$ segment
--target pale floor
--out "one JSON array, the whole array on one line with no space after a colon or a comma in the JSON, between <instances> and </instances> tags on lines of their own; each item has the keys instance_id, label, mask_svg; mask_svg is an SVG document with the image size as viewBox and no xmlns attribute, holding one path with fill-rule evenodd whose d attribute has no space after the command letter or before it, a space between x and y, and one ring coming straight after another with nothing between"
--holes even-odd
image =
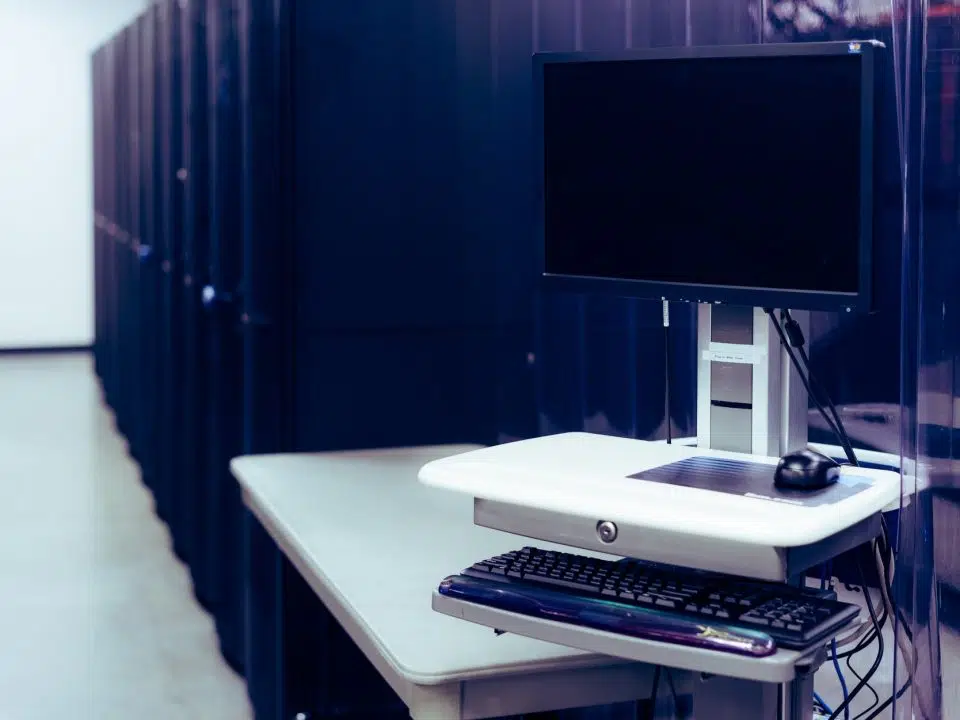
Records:
<instances>
[{"instance_id":1,"label":"pale floor","mask_svg":"<svg viewBox=\"0 0 960 720\"><path fill-rule=\"evenodd\" d=\"M168 532L154 514L151 500L101 398L89 358L83 356L0 358L0 571L0 720L48 720L55 717L82 720L247 720L251 715L243 682L220 658L212 621L194 599L186 569L171 553Z\"/></svg>"}]
</instances>

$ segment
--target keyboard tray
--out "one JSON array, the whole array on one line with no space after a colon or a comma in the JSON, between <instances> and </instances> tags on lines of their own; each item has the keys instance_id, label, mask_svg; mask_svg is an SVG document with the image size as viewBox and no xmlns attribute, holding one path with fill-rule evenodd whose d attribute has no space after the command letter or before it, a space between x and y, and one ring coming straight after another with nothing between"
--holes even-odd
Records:
<instances>
[{"instance_id":1,"label":"keyboard tray","mask_svg":"<svg viewBox=\"0 0 960 720\"><path fill-rule=\"evenodd\" d=\"M641 662L759 682L776 683L790 682L795 678L798 666L822 664L826 656L824 647L801 652L780 649L769 657L756 659L738 656L727 653L641 639L569 624L532 617L472 603L444 596L434 591L432 605L434 610L446 615L502 631L578 649Z\"/></svg>"}]
</instances>

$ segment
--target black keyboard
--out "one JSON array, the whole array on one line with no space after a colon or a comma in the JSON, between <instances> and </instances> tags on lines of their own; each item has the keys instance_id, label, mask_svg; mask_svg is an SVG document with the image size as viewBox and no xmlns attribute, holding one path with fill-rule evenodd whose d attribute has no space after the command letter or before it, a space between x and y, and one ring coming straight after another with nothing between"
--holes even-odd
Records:
<instances>
[{"instance_id":1,"label":"black keyboard","mask_svg":"<svg viewBox=\"0 0 960 720\"><path fill-rule=\"evenodd\" d=\"M475 564L462 572L462 576L510 585L518 589L526 587L606 600L632 608L637 607L698 620L702 623L762 632L770 636L778 647L801 650L828 639L859 615L859 606L837 601L833 592L795 588L790 586L632 560L610 561L526 547Z\"/></svg>"}]
</instances>

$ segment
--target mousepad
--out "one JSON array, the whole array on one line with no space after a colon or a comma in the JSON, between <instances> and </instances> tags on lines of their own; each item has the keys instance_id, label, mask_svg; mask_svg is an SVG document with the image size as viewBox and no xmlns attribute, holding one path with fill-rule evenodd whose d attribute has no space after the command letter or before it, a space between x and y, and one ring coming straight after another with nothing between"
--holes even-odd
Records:
<instances>
[{"instance_id":1,"label":"mousepad","mask_svg":"<svg viewBox=\"0 0 960 720\"><path fill-rule=\"evenodd\" d=\"M870 488L872 483L866 478L844 475L833 485L819 490L805 491L779 489L774 486L774 475L776 466L714 457L698 456L630 475L629 478L717 492L807 507L818 507L838 503Z\"/></svg>"}]
</instances>

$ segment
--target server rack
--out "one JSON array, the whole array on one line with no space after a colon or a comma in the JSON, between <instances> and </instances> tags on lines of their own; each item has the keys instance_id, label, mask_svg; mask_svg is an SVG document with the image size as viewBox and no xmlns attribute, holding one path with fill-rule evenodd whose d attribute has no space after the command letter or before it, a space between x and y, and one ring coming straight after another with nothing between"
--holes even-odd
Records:
<instances>
[{"instance_id":1,"label":"server rack","mask_svg":"<svg viewBox=\"0 0 960 720\"><path fill-rule=\"evenodd\" d=\"M94 262L94 333L93 352L95 372L102 382L102 343L103 339L102 316L103 299L102 286L102 263L99 231L101 213L100 190L102 167L102 161L100 157L100 124L99 109L101 88L100 88L99 65L102 51L99 47L91 54L89 70L90 74L92 109L91 117L92 131L93 226L92 231Z\"/></svg>"},{"instance_id":2,"label":"server rack","mask_svg":"<svg viewBox=\"0 0 960 720\"><path fill-rule=\"evenodd\" d=\"M206 456L209 440L208 416L209 412L206 378L209 356L209 318L202 305L202 288L209 283L209 152L206 11L206 2L191 2L181 14L182 96L182 129L184 184L183 256L181 292L182 324L182 404L177 441L182 459L179 512L184 527L184 552L188 558L198 601L212 609L214 574L217 563L207 539L210 501L206 470Z\"/></svg>"},{"instance_id":3,"label":"server rack","mask_svg":"<svg viewBox=\"0 0 960 720\"><path fill-rule=\"evenodd\" d=\"M114 233L115 241L114 274L119 296L117 311L117 417L120 432L129 436L131 423L134 417L130 401L129 390L131 386L131 368L128 356L124 351L130 319L129 286L127 256L129 208L127 151L128 145L126 107L129 89L126 75L128 54L126 33L121 31L114 37L115 59L113 77L115 92L113 105L111 109L114 120L115 176L116 181L115 192Z\"/></svg>"},{"instance_id":4,"label":"server rack","mask_svg":"<svg viewBox=\"0 0 960 720\"><path fill-rule=\"evenodd\" d=\"M160 342L160 268L158 246L160 241L161 223L158 173L159 163L157 81L157 6L152 4L140 18L140 59L141 95L140 110L141 142L140 147L142 211L141 216L141 243L138 254L139 266L138 294L140 302L140 353L138 369L140 375L138 408L139 436L142 442L138 455L143 481L153 495L157 511L161 518L166 519L166 503L159 477L158 459L164 450L158 441Z\"/></svg>"},{"instance_id":5,"label":"server rack","mask_svg":"<svg viewBox=\"0 0 960 720\"><path fill-rule=\"evenodd\" d=\"M517 303L531 302L525 310L497 297L513 284L488 281L517 260L513 252L534 256L533 247L502 242L475 230L476 218L462 212L468 196L459 115L469 113L470 99L461 97L457 61L458 40L479 31L458 23L464 4L431 0L406 0L387 4L369 1L348 3L281 2L274 4L279 68L275 89L282 137L293 141L278 154L290 167L283 171L283 218L289 218L291 335L292 359L280 361L291 376L289 441L293 450L307 451L452 442L492 443L503 437L526 435L534 426L532 289L512 288ZM407 711L291 566L278 555L262 529L251 523L247 544L250 561L248 682L258 718L287 718L301 712L322 717L404 717ZM251 34L243 59L253 67L258 64L257 41L268 33L257 22L257 2L248 0L243 28ZM276 228L259 229L253 220L248 254L267 253L276 245ZM503 372L513 373L515 396L508 401L495 390ZM248 411L257 407L257 373L247 377ZM255 168L258 144L255 140L244 152ZM271 298L283 298L264 281L264 292ZM251 90L251 107L266 113ZM250 422L252 442L264 438ZM260 2L265 20L272 3Z\"/></svg>"},{"instance_id":6,"label":"server rack","mask_svg":"<svg viewBox=\"0 0 960 720\"><path fill-rule=\"evenodd\" d=\"M142 268L141 255L143 251L144 173L143 153L144 131L142 124L143 107L145 98L142 86L143 68L143 24L139 18L128 26L129 47L127 61L127 71L129 94L127 106L130 143L128 150L130 172L129 183L131 210L129 233L131 238L127 248L127 261L129 281L127 295L129 321L124 350L130 370L131 384L128 391L132 417L127 438L131 455L138 463L142 461L145 432L143 417L143 398L145 377L142 369L143 321L143 306L141 280Z\"/></svg>"},{"instance_id":7,"label":"server rack","mask_svg":"<svg viewBox=\"0 0 960 720\"><path fill-rule=\"evenodd\" d=\"M290 224L293 196L291 163L294 141L289 131L292 107L290 89L290 3L286 1L239 0L238 9L241 83L244 288L242 321L244 333L244 453L287 452L292 442L293 372L291 361L293 317L292 264ZM247 618L245 668L250 699L260 717L292 717L284 708L299 706L280 689L286 685L298 688L304 680L296 674L313 663L286 660L295 653L282 651L285 613L293 609L289 602L284 605L284 575L291 571L270 537L247 512L243 523ZM300 645L311 657L316 651L305 644Z\"/></svg>"},{"instance_id":8,"label":"server rack","mask_svg":"<svg viewBox=\"0 0 960 720\"><path fill-rule=\"evenodd\" d=\"M117 342L117 310L120 300L114 271L116 250L115 213L116 172L115 119L113 110L115 99L113 71L115 48L111 41L104 48L103 76L105 105L103 114L104 118L103 154L106 173L103 190L104 212L104 258L105 262L104 275L109 294L105 320L107 333L105 387L105 393L111 406L116 407L117 391L117 367L118 363Z\"/></svg>"},{"instance_id":9,"label":"server rack","mask_svg":"<svg viewBox=\"0 0 960 720\"><path fill-rule=\"evenodd\" d=\"M141 203L140 192L140 140L139 119L140 97L140 38L138 25L132 24L123 31L125 38L125 55L122 72L126 98L121 107L123 118L123 162L124 170L123 185L125 216L123 225L122 262L124 307L123 348L125 411L129 417L126 421L128 445L135 458L141 444L140 411L138 400L141 377L139 371L140 306L139 295L139 232Z\"/></svg>"},{"instance_id":10,"label":"server rack","mask_svg":"<svg viewBox=\"0 0 960 720\"><path fill-rule=\"evenodd\" d=\"M159 184L159 236L157 247L160 270L159 354L159 395L157 438L162 451L158 454L157 473L163 514L169 526L174 550L182 559L189 561L183 520L182 458L179 445L175 440L183 401L182 388L182 294L179 289L183 274L183 225L184 221L181 110L181 3L177 0L165 0L157 4L157 76L159 85L155 96L158 102L157 115L159 122L157 136L159 158L157 180Z\"/></svg>"},{"instance_id":11,"label":"server rack","mask_svg":"<svg viewBox=\"0 0 960 720\"><path fill-rule=\"evenodd\" d=\"M205 381L209 391L207 478L209 498L206 521L210 551L214 560L213 607L223 655L234 668L243 669L244 653L243 557L241 553L243 506L238 485L230 473L229 461L242 452L243 349L239 299L242 292L242 214L239 64L236 7L233 0L208 0L207 20L209 104L208 113L210 172L210 238L208 262L209 284L203 288L203 301L209 315L208 367Z\"/></svg>"},{"instance_id":12,"label":"server rack","mask_svg":"<svg viewBox=\"0 0 960 720\"><path fill-rule=\"evenodd\" d=\"M106 171L103 153L103 111L106 104L103 83L103 65L105 50L101 46L92 54L90 67L92 100L93 162L93 185L94 215L93 232L94 256L94 321L95 333L93 350L95 372L103 384L105 374L104 357L104 347L106 339L105 317L107 297L107 286L104 275L104 239L103 235L104 223L103 191L104 177Z\"/></svg>"}]
</instances>

